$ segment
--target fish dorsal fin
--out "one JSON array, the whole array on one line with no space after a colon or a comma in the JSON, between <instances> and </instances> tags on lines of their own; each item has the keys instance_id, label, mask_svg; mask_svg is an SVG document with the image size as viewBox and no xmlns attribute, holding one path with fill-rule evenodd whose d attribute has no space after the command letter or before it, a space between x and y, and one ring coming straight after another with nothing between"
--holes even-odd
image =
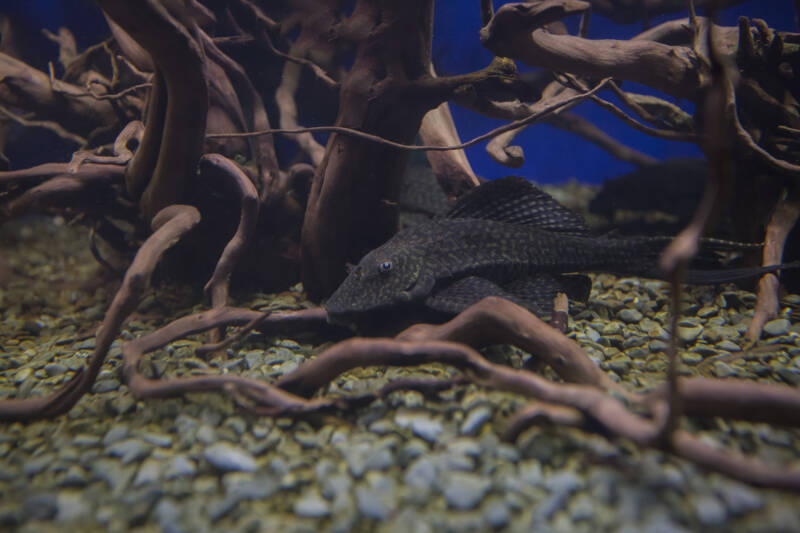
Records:
<instances>
[{"instance_id":1,"label":"fish dorsal fin","mask_svg":"<svg viewBox=\"0 0 800 533\"><path fill-rule=\"evenodd\" d=\"M589 231L582 217L560 204L551 196L530 182L521 177L509 176L485 183L463 195L449 211L445 214L445 218L468 218L483 219L514 224L529 225L545 230L571 234L584 234Z\"/></svg>"}]
</instances>

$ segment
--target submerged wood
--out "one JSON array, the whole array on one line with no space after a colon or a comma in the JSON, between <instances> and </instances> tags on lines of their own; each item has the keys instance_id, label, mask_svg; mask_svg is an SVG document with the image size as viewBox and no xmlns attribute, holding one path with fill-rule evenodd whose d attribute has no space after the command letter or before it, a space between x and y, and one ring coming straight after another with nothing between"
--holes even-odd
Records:
<instances>
[{"instance_id":1,"label":"submerged wood","mask_svg":"<svg viewBox=\"0 0 800 533\"><path fill-rule=\"evenodd\" d=\"M593 10L624 20L640 20L676 9L677 0L652 0L641 13L620 0L553 0L506 4L495 12L491 2L481 1L482 42L496 57L488 67L473 73L434 78L431 66L433 0L386 2L359 0L348 13L334 0L289 3L276 21L268 4L239 0L223 10L211 2L97 0L109 18L114 37L103 76L87 54L75 56L68 38L61 36L66 80L95 79L105 94L48 75L7 54L0 52L0 104L29 127L46 122L63 136L89 144L74 160L0 173L0 213L4 222L35 209L76 213L103 228L118 218L134 228L117 240L140 246L104 318L89 365L49 396L1 400L0 419L25 421L62 415L90 390L111 344L140 299L165 251L180 242L201 220L197 207L184 204L196 189L198 162L221 169L223 180L204 182L212 197L233 181L238 203L218 207L239 221L234 234L224 236L222 249L203 248L215 270L206 284L213 309L173 320L155 332L125 343L123 378L136 398L175 396L195 391L217 391L231 395L242 408L264 416L300 416L326 410L350 411L401 388L432 394L467 382L525 396L532 402L512 418L508 434L513 437L542 420L660 449L751 484L800 491L800 472L708 445L678 426L683 416L723 417L795 427L800 419L800 393L796 388L750 381L679 378L674 364L669 383L648 393L634 393L615 383L577 344L524 309L499 298L486 298L444 324L416 324L393 338L355 338L336 343L273 384L231 374L158 380L146 378L139 367L144 354L186 335L230 327L254 327L263 333L314 330L341 338L321 308L270 314L228 307L229 285L245 262L280 257L284 287L301 277L310 296L327 296L345 275L345 267L396 231L399 182L416 134L421 133L435 171L453 196L478 183L461 148L508 131L492 147L497 158L515 165L523 154L509 146L515 130L540 120L591 138L617 157L645 166L652 160L613 141L598 129L567 114L568 107L588 99L617 115L629 126L651 135L703 144L715 165L746 158L767 174L797 179L797 89L791 84L800 70L797 35L773 31L762 21L740 21L738 28L719 28L702 19L669 21L626 41L589 39L585 17L580 37L542 29L564 17ZM377 391L351 397L319 394L335 377L355 367L424 365L435 361L461 372L451 380L398 380ZM307 71L323 88L311 94L338 102L336 128L323 149L303 127L305 104L297 85ZM451 100L488 116L520 121L463 144L445 108ZM477 350L491 344L513 344L552 367L564 382L550 381L527 370L489 363ZM714 210L716 190L711 190L684 236L665 256L667 270L679 271ZM206 130L211 108L224 111L232 137L243 136L241 165L211 150ZM798 216L792 193L768 225L764 263L779 261L786 235ZM311 164L277 153L268 113L282 111L284 126L306 135L301 144ZM777 280L769 274L763 282L750 338L776 310ZM513 59L551 71L541 92L519 79ZM613 85L611 78L641 82L667 95L648 102ZM100 155L117 133L139 120L146 126L136 148L121 134L114 156ZM262 47L258 67L235 61L226 46ZM669 105L670 96L689 98L699 105L693 117ZM146 104L121 105L122 95L148 88ZM718 72L724 60L737 68L741 81L736 86ZM288 74L280 87L261 80L261 68ZM596 93L609 86L624 105L612 104ZM346 71L337 61L352 49L355 60ZM554 323L562 330L568 323L564 308ZM94 158L113 157L114 165L88 162ZM210 35L213 20L227 35ZM722 171L711 188L722 187Z\"/></svg>"}]
</instances>

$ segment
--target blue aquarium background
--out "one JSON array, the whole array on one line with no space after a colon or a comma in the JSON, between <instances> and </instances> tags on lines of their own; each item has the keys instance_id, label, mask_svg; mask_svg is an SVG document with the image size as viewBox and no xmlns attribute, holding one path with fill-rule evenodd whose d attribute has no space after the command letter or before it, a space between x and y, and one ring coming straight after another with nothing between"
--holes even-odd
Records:
<instances>
[{"instance_id":1,"label":"blue aquarium background","mask_svg":"<svg viewBox=\"0 0 800 533\"><path fill-rule=\"evenodd\" d=\"M543 183L558 183L573 178L594 183L634 170L634 165L617 160L604 151L572 134L540 123L528 128L516 137L514 143L524 148L526 159L525 164L514 172ZM434 60L443 73L463 73L482 67L492 60L492 54L482 47L477 35L480 28L478 9L465 9L462 1L449 0L436 2ZM572 109L574 112L588 119L612 137L633 148L660 159L702 155L696 144L665 141L635 131L608 112L588 101ZM723 25L736 26L739 15L765 19L774 29L797 31L793 3L788 0L751 0L723 11L719 21ZM463 140L472 138L504 122L492 120L451 104L454 121ZM589 38L629 39L643 30L642 24L620 25L593 13L589 28ZM467 154L476 172L488 178L498 177L510 172L490 159L483 144L468 149ZM656 92L645 86L625 81L624 88L629 91L652 94ZM651 26L687 15L674 13L653 18ZM577 33L578 17L566 20L571 33ZM691 103L684 101L676 101L683 109L692 110ZM607 90L603 98L619 103ZM526 69L522 62L517 62L517 68ZM495 8L506 2L495 2ZM659 93L663 98L671 98Z\"/></svg>"},{"instance_id":2,"label":"blue aquarium background","mask_svg":"<svg viewBox=\"0 0 800 533\"><path fill-rule=\"evenodd\" d=\"M572 134L544 124L539 124L528 128L517 136L514 143L523 147L526 158L522 168L512 170L495 163L485 151L485 142L465 150L477 175L490 179L513 173L543 183L560 183L572 178L596 184L635 169L634 165L616 159L596 146ZM108 36L108 29L101 12L91 0L2 0L0 10L31 29L31 46L35 51L33 65L46 70L47 61L57 57L57 46L40 35L39 28L47 28L54 31L64 24L73 31L80 50ZM433 62L441 74L454 74L470 72L486 66L492 60L492 54L482 46L479 39L480 15L477 6L468 9L464 0L436 0ZM667 141L651 137L632 129L608 112L588 101L574 108L574 112L588 119L616 140L658 159L703 155L695 144ZM718 18L722 25L735 26L740 15L764 19L776 30L797 31L797 24L791 0L752 0L724 10ZM475 113L451 103L452 114L462 140L468 140L504 123ZM641 23L626 25L617 24L602 16L593 14L590 23L589 38L629 39L643 30ZM36 154L19 154L11 167L20 168L37 163ZM625 90L649 94L655 93L651 88L625 81ZM652 18L651 26L687 15L681 12ZM577 32L578 16L565 20L571 33ZM693 106L688 101L674 102L690 112ZM603 96L612 102L619 103L607 90ZM517 61L517 67L523 70L531 68ZM495 8L507 2L495 1Z\"/></svg>"}]
</instances>

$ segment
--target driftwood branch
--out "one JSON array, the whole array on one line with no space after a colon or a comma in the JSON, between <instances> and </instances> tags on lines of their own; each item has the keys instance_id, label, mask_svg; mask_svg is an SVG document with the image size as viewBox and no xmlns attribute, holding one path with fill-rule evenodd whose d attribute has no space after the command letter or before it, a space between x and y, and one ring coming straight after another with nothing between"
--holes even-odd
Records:
<instances>
[{"instance_id":1,"label":"driftwood branch","mask_svg":"<svg viewBox=\"0 0 800 533\"><path fill-rule=\"evenodd\" d=\"M206 154L200 161L215 168L221 177L232 181L240 196L241 204L241 212L239 226L221 254L211 278L206 284L204 289L211 299L212 307L217 308L227 305L230 277L239 260L244 252L255 229L259 213L258 194L253 184L244 173L233 161L218 154Z\"/></svg>"},{"instance_id":2,"label":"driftwood branch","mask_svg":"<svg viewBox=\"0 0 800 533\"><path fill-rule=\"evenodd\" d=\"M188 185L194 177L197 163L202 153L208 104L207 82L203 74L203 57L200 47L187 28L175 19L156 0L148 0L134 4L121 0L98 0L99 7L147 51L164 82L166 101L162 108L161 97L156 98L156 104L150 106L150 112L163 112L163 122L151 115L145 129L163 130L160 135L154 133L148 137L153 144L158 144L157 158L152 169L152 174L139 199L140 208L148 221L162 208L182 200ZM153 91L159 89L156 76Z\"/></svg>"},{"instance_id":3,"label":"driftwood branch","mask_svg":"<svg viewBox=\"0 0 800 533\"><path fill-rule=\"evenodd\" d=\"M469 189L478 185L478 181L463 150L441 152L429 151L427 155L428 161L436 176L439 183L448 195L457 196ZM460 144L460 139L451 115L449 106L446 102L425 114L420 125L419 134L423 144L441 146L443 147Z\"/></svg>"},{"instance_id":4,"label":"driftwood branch","mask_svg":"<svg viewBox=\"0 0 800 533\"><path fill-rule=\"evenodd\" d=\"M88 211L109 211L114 209L113 199L122 180L124 168L120 166L89 164L72 173L68 164L48 164L18 171L0 172L0 190L5 189L13 193L13 197L0 206L0 222L19 217L30 211L51 207L65 209L67 205L73 208L79 207Z\"/></svg>"},{"instance_id":5,"label":"driftwood branch","mask_svg":"<svg viewBox=\"0 0 800 533\"><path fill-rule=\"evenodd\" d=\"M763 266L781 264L785 243L788 236L800 216L800 199L798 199L796 189L793 189L788 198L780 202L776 207L767 226L762 261ZM779 280L775 274L765 274L758 282L757 299L754 314L748 327L745 337L750 344L755 343L760 337L765 324L777 315L779 308Z\"/></svg>"},{"instance_id":6,"label":"driftwood branch","mask_svg":"<svg viewBox=\"0 0 800 533\"><path fill-rule=\"evenodd\" d=\"M52 84L49 75L33 68L21 61L0 52L0 104L7 108L16 108L25 110L34 115L28 120L41 120L69 126L70 131L84 138L88 137L95 129L115 121L116 117L113 107L109 102L96 100L79 87L57 80Z\"/></svg>"},{"instance_id":7,"label":"driftwood branch","mask_svg":"<svg viewBox=\"0 0 800 533\"><path fill-rule=\"evenodd\" d=\"M569 14L584 11L587 6L583 1L568 4L573 7L561 13L553 13L550 17L532 16L530 5L518 3L507 4L498 9L490 23L481 30L481 42L496 55L520 60L530 65L556 71L565 71L581 76L592 78L611 76L616 79L628 80L655 87L673 96L694 98L703 86L707 77L700 59L687 47L666 45L657 42L638 40L625 41L589 39L567 35L553 34L539 28L548 22Z\"/></svg>"},{"instance_id":8,"label":"driftwood branch","mask_svg":"<svg viewBox=\"0 0 800 533\"><path fill-rule=\"evenodd\" d=\"M123 378L135 396L141 398L166 397L201 391L217 391L230 394L241 404L251 411L266 415L274 415L309 412L325 409L347 407L346 403L337 399L307 400L265 382L239 376L229 375L204 376L159 380L146 378L139 370L141 359L145 354L182 337L218 328L233 326L255 326L260 332L271 333L326 328L324 309L315 309L293 312L273 313L267 316L257 311L225 307L181 318L156 331L127 343L123 347Z\"/></svg>"}]
</instances>

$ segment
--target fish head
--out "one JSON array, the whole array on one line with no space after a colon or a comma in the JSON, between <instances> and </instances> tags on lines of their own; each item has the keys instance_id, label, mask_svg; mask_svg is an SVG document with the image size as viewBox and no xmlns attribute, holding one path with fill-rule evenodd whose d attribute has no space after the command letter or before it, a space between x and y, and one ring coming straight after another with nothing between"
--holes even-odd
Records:
<instances>
[{"instance_id":1,"label":"fish head","mask_svg":"<svg viewBox=\"0 0 800 533\"><path fill-rule=\"evenodd\" d=\"M347 277L327 301L325 305L330 322L345 325L358 321L359 316L378 311L382 311L423 301L433 289L434 281L432 277L425 274L423 257L390 246L383 246L368 253L356 266L351 268Z\"/></svg>"}]
</instances>

